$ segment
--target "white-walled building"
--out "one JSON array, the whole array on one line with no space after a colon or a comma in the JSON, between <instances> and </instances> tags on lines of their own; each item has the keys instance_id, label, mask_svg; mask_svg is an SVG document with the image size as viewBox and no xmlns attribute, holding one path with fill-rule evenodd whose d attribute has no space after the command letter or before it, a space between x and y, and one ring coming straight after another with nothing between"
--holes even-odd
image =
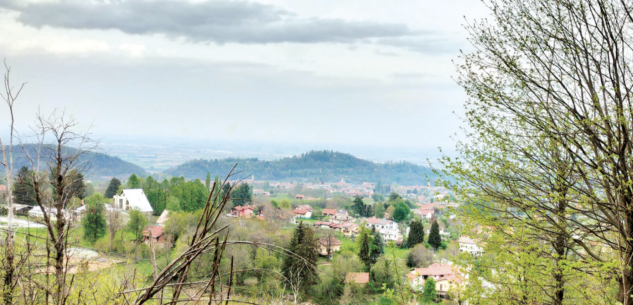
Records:
<instances>
[{"instance_id":1,"label":"white-walled building","mask_svg":"<svg viewBox=\"0 0 633 305\"><path fill-rule=\"evenodd\" d=\"M483 248L482 248L476 244L473 240L466 236L463 236L458 239L459 244L459 248L460 252L465 252L478 256L484 253Z\"/></svg>"},{"instance_id":2,"label":"white-walled building","mask_svg":"<svg viewBox=\"0 0 633 305\"><path fill-rule=\"evenodd\" d=\"M114 195L114 201L113 206L114 208L126 211L137 209L147 214L152 214L153 210L149 202L142 189L124 189L120 195Z\"/></svg>"},{"instance_id":3,"label":"white-walled building","mask_svg":"<svg viewBox=\"0 0 633 305\"><path fill-rule=\"evenodd\" d=\"M391 240L396 241L402 239L402 235L399 230L397 223L393 221L385 219L378 219L373 217L365 219L367 228L374 228L381 235L384 240L389 241Z\"/></svg>"}]
</instances>

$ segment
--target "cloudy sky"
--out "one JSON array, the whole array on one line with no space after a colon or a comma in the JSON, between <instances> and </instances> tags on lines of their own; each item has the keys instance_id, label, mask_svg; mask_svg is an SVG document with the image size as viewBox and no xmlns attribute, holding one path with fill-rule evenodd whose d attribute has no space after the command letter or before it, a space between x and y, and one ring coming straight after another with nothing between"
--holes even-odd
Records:
<instances>
[{"instance_id":1,"label":"cloudy sky","mask_svg":"<svg viewBox=\"0 0 633 305\"><path fill-rule=\"evenodd\" d=\"M161 136L188 139L224 140L314 144L316 149L330 144L401 147L427 149L452 146L450 135L459 131L459 116L465 96L453 79L456 75L452 60L458 60L459 50L469 50L463 21L485 17L486 10L478 0L362 0L273 0L243 1L128 0L94 1L87 0L39 1L0 0L0 54L13 68L15 82L29 82L16 108L19 127L31 123L39 105L44 113L60 107L75 115L84 125L94 123L93 132L98 135ZM6 121L6 111L1 107L0 120Z\"/></svg>"}]
</instances>

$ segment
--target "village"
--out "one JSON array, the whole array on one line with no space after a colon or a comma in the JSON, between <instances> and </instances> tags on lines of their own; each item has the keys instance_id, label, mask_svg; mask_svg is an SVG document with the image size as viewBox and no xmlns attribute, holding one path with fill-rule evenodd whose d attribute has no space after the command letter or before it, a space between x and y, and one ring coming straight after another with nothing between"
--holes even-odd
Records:
<instances>
[{"instance_id":1,"label":"village","mask_svg":"<svg viewBox=\"0 0 633 305\"><path fill-rule=\"evenodd\" d=\"M441 223L438 233L443 250L428 246L431 259L421 263L406 263L411 270L404 276L413 289L422 291L427 279L433 278L438 299L450 299L458 287L462 287L466 280L459 267L455 266L450 255L437 256L435 251L452 251L451 255L462 253L478 256L483 254L482 247L469 237L457 234L459 222L453 212L460 205L450 201L450 192L442 187L388 185L390 199L376 192L376 184L367 182L355 185L346 183L343 179L339 182L322 184L257 181L253 178L249 180L229 181L234 189L247 188L251 193L243 204L227 207L226 213L221 217L223 221L243 226L243 221L269 222L287 230L296 227L300 224L314 229L318 233L317 251L324 268L347 246L347 252L351 249L350 244L355 242L360 234L369 230L381 236L385 248L397 251L401 261L411 260L413 246L407 244L411 239L411 222L418 222L425 227L424 236L431 236L432 224ZM103 198L104 213L109 227L113 214L129 223L131 211L141 213L148 220L143 228L140 243L157 247L174 241L173 232L165 229L175 212L165 209L157 216L142 187L132 189L121 186L111 200ZM45 213L39 207L16 203L14 207L18 220L26 218L36 228L42 221ZM82 198L78 206L63 212L75 226L81 225L86 213L87 206ZM370 272L346 272L345 282L362 286L370 282ZM391 207L380 213L375 210L389 203L396 207L397 203L407 205L410 211L402 219L394 220L395 209ZM104 261L103 253L98 255L85 245L81 248L83 252L84 263L93 264ZM368 213L359 210L353 204L361 204ZM7 218L0 217L0 226ZM54 215L49 209L48 215Z\"/></svg>"}]
</instances>

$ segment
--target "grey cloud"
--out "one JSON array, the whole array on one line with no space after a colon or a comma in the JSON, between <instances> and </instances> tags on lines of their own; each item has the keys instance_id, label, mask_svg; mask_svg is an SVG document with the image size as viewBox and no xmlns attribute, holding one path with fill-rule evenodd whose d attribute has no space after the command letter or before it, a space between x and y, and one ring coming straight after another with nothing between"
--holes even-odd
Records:
<instances>
[{"instance_id":1,"label":"grey cloud","mask_svg":"<svg viewBox=\"0 0 633 305\"><path fill-rule=\"evenodd\" d=\"M378 44L402 48L410 51L427 54L428 55L436 55L453 53L457 53L463 45L463 43L449 37L441 36L440 33L429 33L425 35L417 37L396 37L382 38L377 40Z\"/></svg>"},{"instance_id":2,"label":"grey cloud","mask_svg":"<svg viewBox=\"0 0 633 305\"><path fill-rule=\"evenodd\" d=\"M80 1L24 3L16 0L0 0L0 7L19 12L18 21L26 25L40 28L46 26L58 28L77 29L109 30L114 29L130 34L148 35L153 34L163 34L171 38L184 38L189 41L207 43L237 43L252 44L294 42L294 43L349 42L375 38L394 38L413 34L405 24L350 21L339 19L317 18L305 18L275 6L252 2L220 0L194 3L163 0L150 1L140 0L104 2Z\"/></svg>"}]
</instances>

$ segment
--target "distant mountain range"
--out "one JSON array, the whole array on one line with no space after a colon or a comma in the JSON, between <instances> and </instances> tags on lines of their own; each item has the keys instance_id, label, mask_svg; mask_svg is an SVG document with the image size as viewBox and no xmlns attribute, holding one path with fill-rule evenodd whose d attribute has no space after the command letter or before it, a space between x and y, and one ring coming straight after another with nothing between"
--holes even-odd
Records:
<instances>
[{"instance_id":1,"label":"distant mountain range","mask_svg":"<svg viewBox=\"0 0 633 305\"><path fill-rule=\"evenodd\" d=\"M204 179L209 172L213 176L224 177L236 163L236 178L247 178L254 176L256 180L287 181L316 181L331 182L343 179L347 182L355 183L380 181L384 183L394 182L404 185L427 185L427 177L433 182L437 177L430 168L421 166L408 162L377 163L357 158L349 154L330 151L312 151L299 156L289 157L278 160L270 161L255 159L238 159L234 158L207 160L193 160L166 170L164 174L175 176L183 176L187 179Z\"/></svg>"},{"instance_id":2,"label":"distant mountain range","mask_svg":"<svg viewBox=\"0 0 633 305\"><path fill-rule=\"evenodd\" d=\"M88 152L80 156L78 165L84 170L84 176L88 179L102 179L110 177L116 177L126 179L133 173L140 175L147 175L146 171L141 167L116 157L101 153L95 152ZM22 147L14 146L14 167L16 172L23 166L31 167L31 164ZM44 149L40 161L41 159L40 169L42 170L46 167L46 163L51 160L50 155ZM32 157L36 156L37 144L26 144L25 149ZM64 153L71 153L74 148L64 147Z\"/></svg>"}]
</instances>

